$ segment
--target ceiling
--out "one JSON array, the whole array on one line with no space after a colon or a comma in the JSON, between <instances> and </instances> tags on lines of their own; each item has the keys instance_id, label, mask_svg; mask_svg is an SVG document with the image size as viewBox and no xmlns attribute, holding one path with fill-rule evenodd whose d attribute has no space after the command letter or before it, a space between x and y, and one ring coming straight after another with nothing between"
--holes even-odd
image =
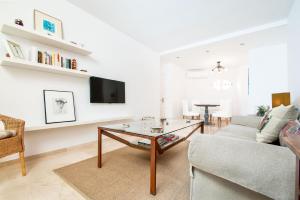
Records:
<instances>
[{"instance_id":1,"label":"ceiling","mask_svg":"<svg viewBox=\"0 0 300 200\"><path fill-rule=\"evenodd\" d=\"M68 0L72 3L135 39L158 52L163 52L183 46L233 32L265 24L280 20L287 18L290 9L294 0L146 0Z\"/></svg>"},{"instance_id":2,"label":"ceiling","mask_svg":"<svg viewBox=\"0 0 300 200\"><path fill-rule=\"evenodd\" d=\"M186 69L210 69L217 64L216 61L221 61L221 65L230 68L245 66L248 66L248 53L250 49L266 46L287 43L287 25L282 26L273 28L248 34L214 43L199 46L161 56L161 63L164 64L172 63L185 68Z\"/></svg>"}]
</instances>

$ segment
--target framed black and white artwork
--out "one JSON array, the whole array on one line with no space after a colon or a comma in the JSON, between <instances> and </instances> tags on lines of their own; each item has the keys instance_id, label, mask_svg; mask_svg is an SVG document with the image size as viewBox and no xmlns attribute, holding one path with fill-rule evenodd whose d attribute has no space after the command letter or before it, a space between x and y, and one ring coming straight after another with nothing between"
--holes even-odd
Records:
<instances>
[{"instance_id":1,"label":"framed black and white artwork","mask_svg":"<svg viewBox=\"0 0 300 200\"><path fill-rule=\"evenodd\" d=\"M57 123L67 122L71 122L76 121L75 107L74 104L74 96L72 91L67 91L47 90L43 90L44 97L45 115L45 120L46 124Z\"/></svg>"}]
</instances>

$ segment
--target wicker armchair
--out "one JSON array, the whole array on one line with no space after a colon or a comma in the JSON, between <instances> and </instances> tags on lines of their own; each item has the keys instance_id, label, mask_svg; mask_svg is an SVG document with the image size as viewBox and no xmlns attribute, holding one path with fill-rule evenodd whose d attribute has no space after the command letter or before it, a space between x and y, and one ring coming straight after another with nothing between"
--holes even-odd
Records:
<instances>
[{"instance_id":1,"label":"wicker armchair","mask_svg":"<svg viewBox=\"0 0 300 200\"><path fill-rule=\"evenodd\" d=\"M7 116L1 115L0 116L0 121L3 121L6 130L16 130L16 136L3 139L0 139L0 158L3 157L10 155L10 154L19 153L19 156L21 164L22 175L24 176L26 175L26 171L24 153L24 130L25 122L22 120L12 118Z\"/></svg>"}]
</instances>

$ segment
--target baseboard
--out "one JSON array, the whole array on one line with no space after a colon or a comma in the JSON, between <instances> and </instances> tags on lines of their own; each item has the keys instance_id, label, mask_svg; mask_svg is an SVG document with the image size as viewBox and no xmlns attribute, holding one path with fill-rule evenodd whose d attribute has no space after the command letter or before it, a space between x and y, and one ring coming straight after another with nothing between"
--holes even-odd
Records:
<instances>
[{"instance_id":1,"label":"baseboard","mask_svg":"<svg viewBox=\"0 0 300 200\"><path fill-rule=\"evenodd\" d=\"M51 151L45 152L38 154L27 156L25 157L26 161L28 161L33 159L42 158L56 154L65 152L77 149L78 148L80 148L91 145L95 143L97 143L97 141L93 141L91 142L85 143L68 147ZM15 159L9 160L8 161L4 161L0 163L0 168L3 167L13 165L20 162L18 158ZM107 142L112 139L109 138L103 138L104 143L105 142Z\"/></svg>"}]
</instances>

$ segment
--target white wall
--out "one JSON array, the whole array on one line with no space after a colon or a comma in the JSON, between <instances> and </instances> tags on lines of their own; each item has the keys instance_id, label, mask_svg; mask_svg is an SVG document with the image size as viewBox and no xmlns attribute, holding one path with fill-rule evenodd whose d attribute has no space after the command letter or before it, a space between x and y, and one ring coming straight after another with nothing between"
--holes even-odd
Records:
<instances>
[{"instance_id":1,"label":"white wall","mask_svg":"<svg viewBox=\"0 0 300 200\"><path fill-rule=\"evenodd\" d=\"M250 66L249 73L249 113L254 113L259 105L267 105L271 106L271 93L286 92L288 91L288 81L287 58L287 44L281 44L279 45L267 46L254 49L249 51L249 62Z\"/></svg>"},{"instance_id":2,"label":"white wall","mask_svg":"<svg viewBox=\"0 0 300 200\"><path fill-rule=\"evenodd\" d=\"M185 74L184 68L172 64L164 65L166 71L165 82L166 93L165 109L168 116L175 117L181 116L182 109L180 104L183 99L186 99L190 102L197 100L200 103L219 103L223 99L230 99L232 102L232 107L233 115L238 115L255 114L258 105L267 105L271 106L271 93L284 92L289 91L288 84L287 51L287 44L278 44L280 45L265 46L253 49L250 50L248 54L249 72L249 96L248 93L248 67L246 66L231 68L226 72L219 74L208 72L205 78L188 78ZM232 87L227 90L216 90L213 85L216 80L228 80L232 82Z\"/></svg>"},{"instance_id":3,"label":"white wall","mask_svg":"<svg viewBox=\"0 0 300 200\"><path fill-rule=\"evenodd\" d=\"M64 37L66 41L74 40L85 44L86 47L92 50L93 54L87 57L62 51L59 51L65 55L78 58L79 66L85 68L94 75L101 77L109 78L126 82L126 104L89 104L89 83L88 79L65 76L41 72L9 68L0 66L0 113L24 119L25 119L28 126L44 124L44 106L42 93L43 89L65 90L74 91L77 117L78 121L85 120L130 115L135 117L139 117L144 115L159 116L160 78L160 67L159 54L153 51L129 37L97 19L66 1L61 0L41 1L34 1L0 2L0 23L13 23L15 18L21 18L27 28L33 28L33 9L38 9L62 20L63 26ZM27 132L25 135L26 155L31 155L96 140L96 125L58 129L49 131ZM26 55L31 46L36 46L46 50L55 50L55 49L15 37L12 37L1 34L0 38L11 38L23 45ZM1 56L4 56L4 48L1 44Z\"/></svg>"},{"instance_id":4,"label":"white wall","mask_svg":"<svg viewBox=\"0 0 300 200\"><path fill-rule=\"evenodd\" d=\"M168 118L178 118L182 116L182 101L185 97L185 91L186 87L185 78L185 72L183 68L179 66L172 64L163 64L162 67L162 75L161 73L162 79L161 83L162 85L162 96L164 99L163 107L162 112L162 116Z\"/></svg>"},{"instance_id":5,"label":"white wall","mask_svg":"<svg viewBox=\"0 0 300 200\"><path fill-rule=\"evenodd\" d=\"M221 100L226 99L232 100L233 115L241 115L246 114L247 110L246 109L248 93L247 87L248 83L248 67L239 67L228 69L230 71L219 74L208 71L203 73L195 72L194 73L188 72L183 67L170 63L168 64L162 63L162 95L165 99L163 109L165 117L177 118L182 116L182 100L187 100L190 102L195 101L202 103L218 104ZM213 83L217 80L228 80L232 82L232 87L227 90L218 90L213 87ZM205 78L192 78L186 73L191 73L191 77L195 75L195 73Z\"/></svg>"},{"instance_id":6,"label":"white wall","mask_svg":"<svg viewBox=\"0 0 300 200\"><path fill-rule=\"evenodd\" d=\"M299 0L295 0L288 19L288 71L289 85L289 89L291 93L292 100L295 101L297 100L297 104L299 104L300 92L300 80L299 76L300 68L299 62L300 42L300 2Z\"/></svg>"},{"instance_id":7,"label":"white wall","mask_svg":"<svg viewBox=\"0 0 300 200\"><path fill-rule=\"evenodd\" d=\"M234 115L239 115L244 114L243 106L241 105L246 104L247 94L247 67L234 67L236 68L231 68L226 72L219 73L215 73L208 71L206 78L190 78L186 77L186 98L190 101L197 101L200 103L219 104L221 100L231 100L232 104L232 111ZM218 80L227 80L232 83L232 87L226 90L217 90L214 86L214 82Z\"/></svg>"}]
</instances>

